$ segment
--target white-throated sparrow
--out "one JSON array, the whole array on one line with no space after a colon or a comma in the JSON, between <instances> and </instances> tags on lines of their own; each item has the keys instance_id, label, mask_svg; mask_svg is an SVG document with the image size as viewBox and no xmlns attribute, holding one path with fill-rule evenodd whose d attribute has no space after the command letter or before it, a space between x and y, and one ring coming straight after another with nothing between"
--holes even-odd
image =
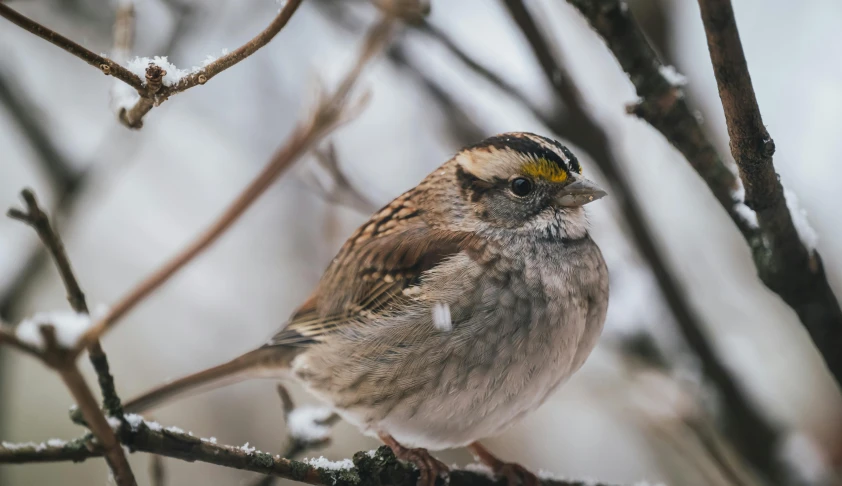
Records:
<instances>
[{"instance_id":1,"label":"white-throated sparrow","mask_svg":"<svg viewBox=\"0 0 842 486\"><path fill-rule=\"evenodd\" d=\"M381 437L401 459L413 461L421 471L421 483L432 486L437 475L448 469L424 450L468 446L483 461L508 478L534 484L535 477L518 466L497 460L475 441L495 435L538 406L587 359L602 329L608 304L608 274L600 250L588 234L583 205L606 195L597 185L582 177L579 162L567 148L555 141L529 133L509 133L489 138L460 152L417 185L384 207L354 233L334 258L313 293L267 345L227 363L167 384L126 404L127 411L141 411L162 400L198 386L260 375L294 379L364 432Z\"/></svg>"}]
</instances>

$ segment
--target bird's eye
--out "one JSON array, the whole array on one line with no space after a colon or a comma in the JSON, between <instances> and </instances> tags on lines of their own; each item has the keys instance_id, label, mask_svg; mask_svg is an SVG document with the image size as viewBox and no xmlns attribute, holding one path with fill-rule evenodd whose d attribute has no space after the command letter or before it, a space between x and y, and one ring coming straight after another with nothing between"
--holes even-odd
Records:
<instances>
[{"instance_id":1,"label":"bird's eye","mask_svg":"<svg viewBox=\"0 0 842 486\"><path fill-rule=\"evenodd\" d=\"M521 177L517 177L511 181L511 190L514 195L521 197L528 195L533 189L533 184L531 180L527 178Z\"/></svg>"}]
</instances>

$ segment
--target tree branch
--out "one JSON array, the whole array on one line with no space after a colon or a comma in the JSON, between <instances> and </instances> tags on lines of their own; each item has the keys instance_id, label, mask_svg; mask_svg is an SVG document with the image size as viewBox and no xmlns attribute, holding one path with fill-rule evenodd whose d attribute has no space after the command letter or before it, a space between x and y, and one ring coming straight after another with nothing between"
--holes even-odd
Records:
<instances>
[{"instance_id":1,"label":"tree branch","mask_svg":"<svg viewBox=\"0 0 842 486\"><path fill-rule=\"evenodd\" d=\"M361 53L356 63L333 94L320 102L311 118L299 124L286 143L278 151L263 170L214 223L190 245L120 299L82 338L76 349L97 339L140 302L219 238L290 165L310 149L329 132L346 121L360 107L360 103L349 108L348 95L365 65L385 44L390 36L392 19L384 19L369 31Z\"/></svg>"},{"instance_id":2,"label":"tree branch","mask_svg":"<svg viewBox=\"0 0 842 486\"><path fill-rule=\"evenodd\" d=\"M142 80L127 69L110 59L98 55L76 43L22 15L0 2L0 15L16 25L79 58L98 69L105 74L113 76L139 91L144 89Z\"/></svg>"},{"instance_id":3,"label":"tree branch","mask_svg":"<svg viewBox=\"0 0 842 486\"><path fill-rule=\"evenodd\" d=\"M760 471L776 477L778 431L757 409L728 368L723 364L703 330L705 326L691 306L681 283L671 270L656 242L652 231L647 223L640 205L620 167L618 160L611 152L609 135L587 113L582 97L564 66L557 60L558 56L521 0L504 0L505 5L527 39L548 80L566 108L565 118L553 117L550 127L580 146L590 154L608 180L610 187L618 200L616 206L622 213L637 249L650 266L663 296L685 341L698 357L704 374L716 387L726 408L724 419L724 430L741 454Z\"/></svg>"},{"instance_id":4,"label":"tree branch","mask_svg":"<svg viewBox=\"0 0 842 486\"><path fill-rule=\"evenodd\" d=\"M155 431L145 422L140 421L137 425L119 433L125 445L133 451L140 451L193 462L198 461L236 469L251 471L320 486L360 486L364 484L377 484L403 486L417 485L418 473L412 466L399 462L387 446L381 446L374 454L362 451L354 454L353 460L336 463L336 469L318 468L307 462L293 460L248 448L223 445L180 432L175 428L162 428L154 423ZM52 446L43 444L0 446L0 464L42 462L71 461L77 462L102 455L102 447L82 438L63 445ZM483 474L465 470L452 470L450 478L450 486L504 486L505 479L494 480ZM568 481L546 479L541 481L542 486L601 486L592 482Z\"/></svg>"},{"instance_id":5,"label":"tree branch","mask_svg":"<svg viewBox=\"0 0 842 486\"><path fill-rule=\"evenodd\" d=\"M78 369L75 360L69 359L65 366L56 368L65 384L71 392L88 427L102 445L103 453L108 464L114 475L116 483L121 486L131 486L137 484L124 452L108 422L100 409L92 392L85 382Z\"/></svg>"},{"instance_id":6,"label":"tree branch","mask_svg":"<svg viewBox=\"0 0 842 486\"><path fill-rule=\"evenodd\" d=\"M141 97L133 106L120 112L119 117L122 123L130 128L142 128L142 118L154 107L161 104L171 96L198 85L202 85L218 74L242 61L269 43L284 27L301 4L302 0L288 0L270 24L261 32L245 44L202 68L182 78L174 86L161 86L160 82L156 85L150 82L150 75L162 69L158 66L152 65L147 69L147 76L146 89L140 93Z\"/></svg>"},{"instance_id":7,"label":"tree branch","mask_svg":"<svg viewBox=\"0 0 842 486\"><path fill-rule=\"evenodd\" d=\"M842 310L827 281L819 254L812 248L807 247L799 236L786 202L784 192L773 164L774 142L764 126L748 69L730 0L699 0L699 4L717 84L725 115L732 153L745 189L745 204L756 212L758 224L763 237L760 243L753 246L755 263L761 280L795 310L823 357L838 384L842 383Z\"/></svg>"},{"instance_id":8,"label":"tree branch","mask_svg":"<svg viewBox=\"0 0 842 486\"><path fill-rule=\"evenodd\" d=\"M733 195L738 186L737 178L727 166L700 129L698 122L685 100L680 86L675 85L663 74L665 67L636 24L622 0L567 0L584 15L594 29L602 36L622 67L628 74L641 99L637 104L628 107L628 111L647 121L667 138L687 159L708 185L716 198L729 213L747 238L756 236L754 231L735 209L737 201Z\"/></svg>"},{"instance_id":9,"label":"tree branch","mask_svg":"<svg viewBox=\"0 0 842 486\"><path fill-rule=\"evenodd\" d=\"M123 450L114 432L99 407L91 390L87 385L77 367L74 354L69 350L58 343L55 328L51 323L40 323L38 329L41 335L42 347L37 349L28 344L23 348L17 345L22 342L16 336L5 331L0 332L0 343L10 344L29 353L40 359L43 363L57 372L71 393L88 427L96 438L102 455L106 460L119 486L136 486L136 482ZM20 448L3 443L2 449L22 450L23 455L32 448L37 453L50 447L44 446L26 447ZM46 455L55 455L53 450Z\"/></svg>"},{"instance_id":10,"label":"tree branch","mask_svg":"<svg viewBox=\"0 0 842 486\"><path fill-rule=\"evenodd\" d=\"M26 206L26 212L12 207L8 212L8 216L26 224L35 230L48 252L53 258L67 292L67 299L70 305L77 313L90 315L84 294L74 274L63 244L57 232L53 230L47 215L40 207L33 192L26 188L21 194ZM113 376L111 375L107 358L98 340L92 340L87 346L90 360L96 372L103 397L103 405L110 415L118 418L123 416L122 404L116 392Z\"/></svg>"},{"instance_id":11,"label":"tree branch","mask_svg":"<svg viewBox=\"0 0 842 486\"><path fill-rule=\"evenodd\" d=\"M218 74L242 61L270 42L283 28L300 5L302 0L288 0L267 28L242 46L200 69L182 78L173 86L155 85L149 82L149 69L145 81L115 61L98 55L74 42L24 16L0 2L0 15L22 28L44 39L71 54L98 68L107 75L111 75L137 90L139 98L131 107L120 107L118 115L120 121L129 128L141 128L143 116L156 106L164 102L171 96L198 85L204 84ZM130 46L133 35L133 4L120 7L115 24L115 45ZM115 55L128 52L115 50ZM149 66L157 68L160 72L160 66Z\"/></svg>"},{"instance_id":12,"label":"tree branch","mask_svg":"<svg viewBox=\"0 0 842 486\"><path fill-rule=\"evenodd\" d=\"M744 203L736 195L739 183L705 135L683 97L680 87L672 85L662 72L665 68L621 0L568 0L603 38L633 83L642 100L629 111L644 119L659 131L685 156L729 214L749 244L760 279L796 312L838 384L842 383L842 310L828 283L819 254L815 251L808 252L798 237L771 160L774 145L762 125L729 1L705 4L703 17L707 31L718 83L727 115L732 151L748 196L745 203L757 212L757 223L753 224L737 209ZM737 115L742 109L750 112Z\"/></svg>"}]
</instances>

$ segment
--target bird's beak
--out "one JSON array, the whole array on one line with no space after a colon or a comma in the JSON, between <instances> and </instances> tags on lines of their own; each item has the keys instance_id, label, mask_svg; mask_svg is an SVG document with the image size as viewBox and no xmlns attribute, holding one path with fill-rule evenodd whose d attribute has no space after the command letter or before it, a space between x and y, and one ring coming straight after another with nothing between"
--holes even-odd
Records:
<instances>
[{"instance_id":1,"label":"bird's beak","mask_svg":"<svg viewBox=\"0 0 842 486\"><path fill-rule=\"evenodd\" d=\"M575 180L564 187L558 192L555 199L558 205L566 207L578 207L597 200L607 195L607 194L600 186L593 182L578 175Z\"/></svg>"}]
</instances>

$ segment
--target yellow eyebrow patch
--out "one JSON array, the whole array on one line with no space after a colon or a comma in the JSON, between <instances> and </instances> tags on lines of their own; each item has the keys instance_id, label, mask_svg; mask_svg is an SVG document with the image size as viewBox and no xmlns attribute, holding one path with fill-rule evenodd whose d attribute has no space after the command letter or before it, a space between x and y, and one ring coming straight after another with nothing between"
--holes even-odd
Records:
<instances>
[{"instance_id":1,"label":"yellow eyebrow patch","mask_svg":"<svg viewBox=\"0 0 842 486\"><path fill-rule=\"evenodd\" d=\"M544 158L539 158L523 165L521 170L526 175L528 175L536 179L543 179L550 182L559 183L566 181L568 177L568 172L555 163L552 162Z\"/></svg>"}]
</instances>

